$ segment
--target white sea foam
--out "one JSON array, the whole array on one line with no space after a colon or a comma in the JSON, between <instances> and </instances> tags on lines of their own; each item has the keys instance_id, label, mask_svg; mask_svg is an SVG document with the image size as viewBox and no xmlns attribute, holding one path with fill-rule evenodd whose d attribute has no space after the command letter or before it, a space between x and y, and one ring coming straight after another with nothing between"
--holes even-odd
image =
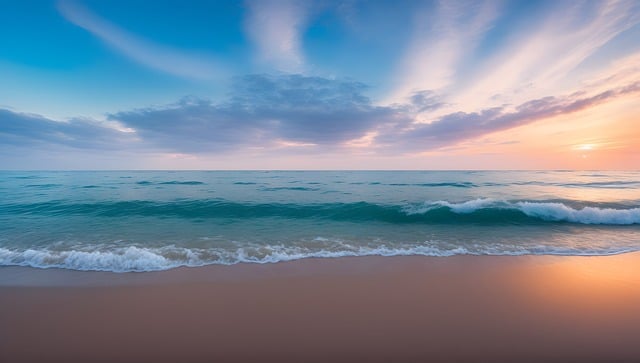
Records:
<instances>
[{"instance_id":1,"label":"white sea foam","mask_svg":"<svg viewBox=\"0 0 640 363\"><path fill-rule=\"evenodd\" d=\"M181 266L193 266L205 264L193 256L193 252L186 249L180 251L184 258L178 259L171 259L165 256L175 252L168 248L155 249L130 246L130 247L108 250L101 250L97 249L92 251L78 250L68 250L58 251L47 249L29 249L21 251L4 248L0 248L0 264L5 266L12 265L48 268L55 267L82 270L113 271L117 272L136 271L150 271L161 270Z\"/></svg>"},{"instance_id":2,"label":"white sea foam","mask_svg":"<svg viewBox=\"0 0 640 363\"><path fill-rule=\"evenodd\" d=\"M434 203L438 206L442 206L447 207L452 211L456 213L465 214L472 213L480 209L498 206L502 203L490 198L481 198L477 199L459 203L452 203L445 201L438 201Z\"/></svg>"},{"instance_id":3,"label":"white sea foam","mask_svg":"<svg viewBox=\"0 0 640 363\"><path fill-rule=\"evenodd\" d=\"M561 203L543 202L532 202L528 201L514 202L503 201L486 198L482 198L464 202L456 203L445 201L426 202L423 206L417 206L405 207L404 212L409 215L423 214L438 208L447 207L452 213L463 214L470 214L483 209L492 209L519 210L528 216L550 221L563 221L575 223L586 224L627 225L636 224L640 224L640 208L620 209L609 208L587 207L576 209Z\"/></svg>"},{"instance_id":4,"label":"white sea foam","mask_svg":"<svg viewBox=\"0 0 640 363\"><path fill-rule=\"evenodd\" d=\"M601 208L593 207L585 207L581 209L575 209L559 203L518 202L516 204L519 210L530 216L546 220L559 221L565 221L586 224L602 224L621 225L640 224L640 208L626 209Z\"/></svg>"},{"instance_id":5,"label":"white sea foam","mask_svg":"<svg viewBox=\"0 0 640 363\"><path fill-rule=\"evenodd\" d=\"M491 207L494 207L503 203L490 198L479 198L477 199L463 202L455 203L440 200L440 201L427 202L422 205L417 206L413 205L404 207L403 211L408 215L423 214L438 208L445 207L456 213L463 214L473 213L478 210Z\"/></svg>"},{"instance_id":6,"label":"white sea foam","mask_svg":"<svg viewBox=\"0 0 640 363\"><path fill-rule=\"evenodd\" d=\"M182 266L193 267L213 264L230 265L240 263L256 263L261 264L282 262L310 258L331 258L369 256L427 256L442 257L458 255L609 255L639 251L640 249L625 248L609 249L575 249L564 247L536 246L525 247L519 246L478 246L442 248L429 244L400 247L391 247L383 245L375 247L357 246L341 243L339 250L319 249L313 250L305 247L277 245L254 247L243 247L235 249L191 249L169 246L158 248L129 247L120 249L85 251L70 250L64 251L54 251L47 249L34 249L20 250L0 248L0 266L26 266L40 268L61 268L86 271L136 272L166 270Z\"/></svg>"}]
</instances>

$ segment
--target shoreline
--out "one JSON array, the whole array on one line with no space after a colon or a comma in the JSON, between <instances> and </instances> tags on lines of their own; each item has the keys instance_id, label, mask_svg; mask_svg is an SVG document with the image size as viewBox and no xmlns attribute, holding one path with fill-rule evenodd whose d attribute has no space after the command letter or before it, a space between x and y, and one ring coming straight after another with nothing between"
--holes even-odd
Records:
<instances>
[{"instance_id":1,"label":"shoreline","mask_svg":"<svg viewBox=\"0 0 640 363\"><path fill-rule=\"evenodd\" d=\"M0 361L7 362L203 362L208 361L253 362L276 361L343 362L364 361L451 362L570 361L599 362L640 360L640 346L636 345L640 330L640 252L607 256L470 256L428 257L420 256L315 258L269 264L210 265L199 267L181 267L165 271L120 273L10 267L0 267Z\"/></svg>"},{"instance_id":2,"label":"shoreline","mask_svg":"<svg viewBox=\"0 0 640 363\"><path fill-rule=\"evenodd\" d=\"M287 273L298 270L302 273L314 273L316 266L327 265L340 268L345 274L356 271L365 265L374 263L384 265L399 259L403 261L422 260L432 263L439 260L445 261L462 260L493 260L498 261L519 260L549 263L565 259L572 260L599 258L612 258L625 256L640 259L640 251L632 250L605 254L506 254L502 255L482 254L458 254L437 256L416 254L406 255L365 255L321 257L313 256L288 260L264 262L250 262L244 261L230 264L214 263L199 265L184 265L156 270L111 271L107 270L84 270L55 266L48 267L13 265L0 266L0 288L9 287L29 286L33 287L60 286L120 285L175 282L176 278L180 279L200 281L205 275L214 280L219 278L258 277L254 275L263 270L272 273ZM279 266L273 268L267 266Z\"/></svg>"}]
</instances>

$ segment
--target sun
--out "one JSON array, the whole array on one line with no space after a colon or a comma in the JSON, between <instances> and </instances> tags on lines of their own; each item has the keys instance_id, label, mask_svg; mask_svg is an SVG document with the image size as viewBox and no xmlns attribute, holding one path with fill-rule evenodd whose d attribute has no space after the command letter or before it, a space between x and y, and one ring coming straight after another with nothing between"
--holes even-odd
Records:
<instances>
[{"instance_id":1,"label":"sun","mask_svg":"<svg viewBox=\"0 0 640 363\"><path fill-rule=\"evenodd\" d=\"M590 143L586 143L584 144L577 144L573 145L572 150L573 150L579 153L579 155L582 159L586 159L589 157L590 153L594 151L597 147L597 144Z\"/></svg>"},{"instance_id":2,"label":"sun","mask_svg":"<svg viewBox=\"0 0 640 363\"><path fill-rule=\"evenodd\" d=\"M574 149L582 151L590 151L594 149L595 149L596 145L594 144L582 144L574 146Z\"/></svg>"}]
</instances>

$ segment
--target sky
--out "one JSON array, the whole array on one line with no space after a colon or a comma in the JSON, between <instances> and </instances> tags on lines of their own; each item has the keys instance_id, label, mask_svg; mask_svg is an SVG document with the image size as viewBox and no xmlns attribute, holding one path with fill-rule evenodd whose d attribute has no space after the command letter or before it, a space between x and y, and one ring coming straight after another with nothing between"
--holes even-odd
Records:
<instances>
[{"instance_id":1,"label":"sky","mask_svg":"<svg viewBox=\"0 0 640 363\"><path fill-rule=\"evenodd\" d=\"M510 169L640 169L640 2L636 0L604 1L467 1L249 0L245 1L131 0L0 0L0 169Z\"/></svg>"}]
</instances>

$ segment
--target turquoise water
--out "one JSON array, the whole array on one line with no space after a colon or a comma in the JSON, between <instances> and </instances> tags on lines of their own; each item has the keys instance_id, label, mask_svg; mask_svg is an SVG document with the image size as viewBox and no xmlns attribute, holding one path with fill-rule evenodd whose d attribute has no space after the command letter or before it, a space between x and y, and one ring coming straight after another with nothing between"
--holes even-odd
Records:
<instances>
[{"instance_id":1,"label":"turquoise water","mask_svg":"<svg viewBox=\"0 0 640 363\"><path fill-rule=\"evenodd\" d=\"M569 172L435 171L244 171L240 172L222 171L150 171L62 172L0 172L0 265L13 265L111 271L145 271L211 264L266 263L313 257L331 257L373 255L413 255L446 256L461 254L517 255L527 254L606 255L640 250L640 172L611 172L589 171Z\"/></svg>"}]
</instances>

